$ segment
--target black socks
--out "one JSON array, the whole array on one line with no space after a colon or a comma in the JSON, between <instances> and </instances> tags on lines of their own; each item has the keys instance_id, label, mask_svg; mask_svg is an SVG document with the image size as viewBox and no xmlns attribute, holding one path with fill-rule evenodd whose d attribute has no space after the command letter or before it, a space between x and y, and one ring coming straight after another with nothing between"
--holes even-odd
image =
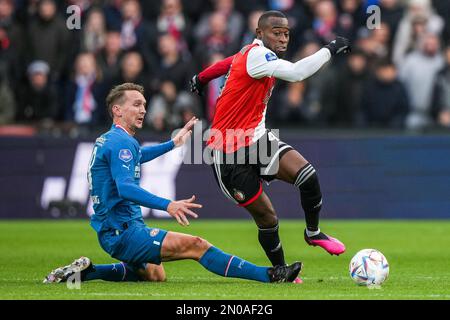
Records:
<instances>
[{"instance_id":1,"label":"black socks","mask_svg":"<svg viewBox=\"0 0 450 320\"><path fill-rule=\"evenodd\" d=\"M280 265L285 265L284 253L278 232L279 227L277 222L277 224L270 228L259 228L258 239L266 254L273 266Z\"/></svg>"}]
</instances>

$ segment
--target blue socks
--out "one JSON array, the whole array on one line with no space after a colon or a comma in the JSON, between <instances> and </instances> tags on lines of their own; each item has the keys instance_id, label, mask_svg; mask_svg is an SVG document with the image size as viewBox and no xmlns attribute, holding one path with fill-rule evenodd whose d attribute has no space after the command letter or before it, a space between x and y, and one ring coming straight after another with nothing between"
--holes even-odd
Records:
<instances>
[{"instance_id":1,"label":"blue socks","mask_svg":"<svg viewBox=\"0 0 450 320\"><path fill-rule=\"evenodd\" d=\"M90 272L85 275L83 281L98 280L111 281L116 282L127 281L131 281L135 282L140 280L140 279L136 272L132 269L125 263L118 263L114 264L98 265L93 265L94 270Z\"/></svg>"},{"instance_id":2,"label":"blue socks","mask_svg":"<svg viewBox=\"0 0 450 320\"><path fill-rule=\"evenodd\" d=\"M270 282L269 276L267 272L269 268L257 266L236 256L232 256L213 246L211 246L200 259L199 263L208 270L220 276L247 279L262 282ZM127 281L140 281L140 279L134 268L132 268L125 263L121 263L98 265L93 265L93 270L85 274L82 281L99 280L118 282Z\"/></svg>"},{"instance_id":3,"label":"blue socks","mask_svg":"<svg viewBox=\"0 0 450 320\"><path fill-rule=\"evenodd\" d=\"M213 246L211 246L200 259L199 263L208 270L221 276L239 278L264 282L270 282L270 280L267 272L269 268L267 267L260 267L246 261L236 256L232 256Z\"/></svg>"}]
</instances>

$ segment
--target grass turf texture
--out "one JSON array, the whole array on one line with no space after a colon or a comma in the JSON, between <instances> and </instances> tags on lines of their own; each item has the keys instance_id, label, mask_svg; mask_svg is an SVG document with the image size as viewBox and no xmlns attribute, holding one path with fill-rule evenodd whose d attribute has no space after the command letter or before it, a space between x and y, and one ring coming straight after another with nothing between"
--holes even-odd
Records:
<instances>
[{"instance_id":1,"label":"grass turf texture","mask_svg":"<svg viewBox=\"0 0 450 320\"><path fill-rule=\"evenodd\" d=\"M164 283L117 283L98 281L82 283L80 290L69 290L65 284L49 285L42 284L43 277L53 268L66 264L83 255L90 257L94 263L110 263L114 261L99 246L94 232L86 221L0 221L0 299L219 299L223 300L242 299L250 300L275 299L450 299L450 250L450 221L322 221L321 226L323 230L337 237L347 245L347 252L338 257L331 256L321 248L308 246L303 239L304 222L297 220L280 220L280 231L286 257L288 262L299 260L304 262L303 278L305 284L265 284L239 279L224 278L208 272L196 262L190 260L164 263L168 281ZM199 221L192 221L191 226L184 228L171 221L153 221L155 226L168 230L191 233L203 237L223 250L260 265L267 265L268 261L258 243L256 229L252 221ZM354 284L348 274L348 264L353 255L362 248L375 248L384 253L390 263L390 276L380 289L370 289Z\"/></svg>"}]
</instances>

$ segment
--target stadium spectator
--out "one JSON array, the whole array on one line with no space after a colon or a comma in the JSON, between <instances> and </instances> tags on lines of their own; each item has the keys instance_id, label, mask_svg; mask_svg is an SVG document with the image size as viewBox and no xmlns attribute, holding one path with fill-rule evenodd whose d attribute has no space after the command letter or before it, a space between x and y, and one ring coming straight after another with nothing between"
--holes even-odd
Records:
<instances>
[{"instance_id":1,"label":"stadium spectator","mask_svg":"<svg viewBox=\"0 0 450 320\"><path fill-rule=\"evenodd\" d=\"M300 123L307 126L322 126L327 124L330 110L328 104L324 104L324 96L329 94L328 90L330 85L334 80L335 73L331 64L325 64L314 76L299 82L288 83L285 89L278 94L280 98L273 111L268 109L269 114L277 113L276 118L286 124L296 124ZM317 42L310 42L301 48L293 60L298 61L312 55L322 48Z\"/></svg>"},{"instance_id":2,"label":"stadium spectator","mask_svg":"<svg viewBox=\"0 0 450 320\"><path fill-rule=\"evenodd\" d=\"M433 87L437 73L441 70L444 64L444 60L440 51L440 41L437 35L431 34L426 34L422 39L421 48L408 54L400 66L399 71L400 78L406 88L410 102L410 112L405 123L409 129L421 129L432 125L431 116L431 103Z\"/></svg>"},{"instance_id":3,"label":"stadium spectator","mask_svg":"<svg viewBox=\"0 0 450 320\"><path fill-rule=\"evenodd\" d=\"M105 17L102 10L95 8L89 11L88 16L82 30L83 33L82 38L81 50L89 52L96 54L101 51L104 47L106 42L106 26Z\"/></svg>"},{"instance_id":4,"label":"stadium spectator","mask_svg":"<svg viewBox=\"0 0 450 320\"><path fill-rule=\"evenodd\" d=\"M114 78L112 82L112 86L127 82L132 82L140 85L147 89L147 88L151 88L151 84L149 80L149 75L144 69L144 62L140 53L136 51L132 51L125 54L122 59L120 65L120 71L118 77ZM150 95L150 89L146 94ZM150 97L146 97L147 99Z\"/></svg>"},{"instance_id":5,"label":"stadium spectator","mask_svg":"<svg viewBox=\"0 0 450 320\"><path fill-rule=\"evenodd\" d=\"M121 41L122 49L126 51L137 51L141 54L145 64L145 67L150 70L154 70L158 64L156 53L153 48L156 48L156 30L154 30L153 26L143 19L140 5L137 0L124 0L121 7L122 18L121 33Z\"/></svg>"},{"instance_id":6,"label":"stadium spectator","mask_svg":"<svg viewBox=\"0 0 450 320\"><path fill-rule=\"evenodd\" d=\"M0 74L0 125L10 124L13 122L16 110L16 103L14 98L14 94L4 74Z\"/></svg>"},{"instance_id":7,"label":"stadium spectator","mask_svg":"<svg viewBox=\"0 0 450 320\"><path fill-rule=\"evenodd\" d=\"M381 16L381 21L385 23L389 26L390 34L389 45L391 46L398 28L398 26L403 16L404 12L404 8L403 4L401 4L399 0L380 0L379 5L382 13Z\"/></svg>"},{"instance_id":8,"label":"stadium spectator","mask_svg":"<svg viewBox=\"0 0 450 320\"><path fill-rule=\"evenodd\" d=\"M174 121L173 116L172 107L175 102L177 95L176 87L171 81L166 81L161 84L160 89L160 93L152 97L149 104L146 117L147 122L151 128L157 131L166 131L170 127L172 122Z\"/></svg>"},{"instance_id":9,"label":"stadium spectator","mask_svg":"<svg viewBox=\"0 0 450 320\"><path fill-rule=\"evenodd\" d=\"M252 11L257 10L255 9L267 10L269 2L270 1L264 0L247 0L245 1L235 1L235 10L241 13L244 17L248 17Z\"/></svg>"},{"instance_id":10,"label":"stadium spectator","mask_svg":"<svg viewBox=\"0 0 450 320\"><path fill-rule=\"evenodd\" d=\"M215 53L220 53L226 56L232 55L234 53L238 50L237 43L233 43L230 36L227 32L227 23L226 18L223 14L218 12L214 12L213 14L209 15L209 31L197 44L195 51L195 55L202 66L206 65L208 61L210 56Z\"/></svg>"},{"instance_id":11,"label":"stadium spectator","mask_svg":"<svg viewBox=\"0 0 450 320\"><path fill-rule=\"evenodd\" d=\"M326 43L332 41L336 36L336 30L338 26L338 12L336 6L334 2L330 0L320 0L314 7L314 17L313 28L315 35L322 43Z\"/></svg>"},{"instance_id":12,"label":"stadium spectator","mask_svg":"<svg viewBox=\"0 0 450 320\"><path fill-rule=\"evenodd\" d=\"M160 13L157 18L156 27L159 33L167 33L173 36L177 43L178 50L184 58L190 58L190 52L189 47L192 46L191 33L191 23L184 14L181 0L162 0L160 11Z\"/></svg>"},{"instance_id":13,"label":"stadium spectator","mask_svg":"<svg viewBox=\"0 0 450 320\"><path fill-rule=\"evenodd\" d=\"M242 33L244 29L245 21L241 13L235 10L234 4L234 0L212 0L214 7L214 11L205 13L200 19L194 30L194 34L197 39L206 39L216 32L210 30L215 27L213 26L220 15L225 23L222 33L226 34L229 42L236 51L239 46Z\"/></svg>"},{"instance_id":14,"label":"stadium spectator","mask_svg":"<svg viewBox=\"0 0 450 320\"><path fill-rule=\"evenodd\" d=\"M7 80L14 88L19 86L18 82L23 71L21 67L23 62L24 44L24 35L22 26L15 21L14 16L14 1L10 0L0 0L0 73L4 73L3 76L7 78Z\"/></svg>"},{"instance_id":15,"label":"stadium spectator","mask_svg":"<svg viewBox=\"0 0 450 320\"><path fill-rule=\"evenodd\" d=\"M193 68L190 61L183 60L178 47L176 38L170 34L164 34L159 37L158 44L159 53L161 58L160 63L156 72L155 75L160 81L170 81L174 83L178 91L186 89L189 81L193 73Z\"/></svg>"},{"instance_id":16,"label":"stadium spectator","mask_svg":"<svg viewBox=\"0 0 450 320\"><path fill-rule=\"evenodd\" d=\"M362 96L362 108L364 115L364 121L367 126L372 127L395 128L400 128L404 126L404 122L409 110L408 98L404 86L397 78L397 70L395 66L392 62L382 60L376 65L373 79L366 84Z\"/></svg>"},{"instance_id":17,"label":"stadium spectator","mask_svg":"<svg viewBox=\"0 0 450 320\"><path fill-rule=\"evenodd\" d=\"M326 44L335 35L343 35L351 38L356 36L355 42L367 55L367 64L371 68L377 60L391 58L400 70L407 54L420 48L424 35L435 32L444 45L450 41L450 2L446 0L373 0L306 0L301 2L292 0L251 0L247 1L219 0L162 0L154 1L132 0L67 0L63 1L47 0L18 1L10 0L0 0L0 72L13 90L20 110L22 103L18 101L22 91L29 86L26 68L31 62L38 60L46 62L50 67L49 81L57 90L60 102L65 101L65 89L68 85L75 61L80 52L93 52L103 75L103 82L109 86L122 80L122 59L126 52L138 52L141 56L143 78L136 80L146 87L147 94L157 94L161 83L168 80L176 84L178 94L186 89L186 69L208 65L214 57L225 57L231 55L253 39L256 20L264 9L280 9L290 18L290 47L286 55L289 59L305 44L316 41ZM327 123L341 125L353 123L357 120L342 119L340 110L346 110L359 98L331 101L331 97L335 97L336 84L329 84L329 95L320 99L322 108L330 111ZM213 104L223 83L223 78L210 83L204 98L202 112L207 117L211 117L214 112ZM364 28L364 8L374 3L381 7L381 28L370 30ZM68 30L65 24L67 6L75 4L82 8L82 28L78 30ZM285 101L291 99L302 85L291 85L289 89L283 84L274 94L274 101ZM167 33L177 42L177 54L173 50ZM346 66L345 58L336 58L335 66ZM357 87L355 78L349 75L348 84ZM347 83L346 78L339 75L342 83ZM145 75L152 76L148 81ZM278 110L272 107L269 112ZM290 91L291 97L286 96ZM61 115L56 118L65 118ZM17 116L21 117L19 110Z\"/></svg>"},{"instance_id":18,"label":"stadium spectator","mask_svg":"<svg viewBox=\"0 0 450 320\"><path fill-rule=\"evenodd\" d=\"M16 117L18 121L30 123L34 123L47 128L51 126L55 120L58 120L58 95L49 78L50 68L46 62L42 61L35 61L29 65L27 70L28 80L27 85L19 87L19 93L17 97L18 107L18 111Z\"/></svg>"},{"instance_id":19,"label":"stadium spectator","mask_svg":"<svg viewBox=\"0 0 450 320\"><path fill-rule=\"evenodd\" d=\"M362 0L339 0L338 4L339 12L337 24L337 29L338 35L343 36L347 38L353 42L356 38L357 34L361 27L365 26L366 17L363 9L363 5Z\"/></svg>"},{"instance_id":20,"label":"stadium spectator","mask_svg":"<svg viewBox=\"0 0 450 320\"><path fill-rule=\"evenodd\" d=\"M292 57L291 51L293 53L297 52L300 46L305 43L305 39L302 34L306 29L310 28L310 22L305 13L302 6L301 7L301 2L293 0L269 0L267 9L281 11L288 17L290 30L290 48L287 53L286 57Z\"/></svg>"},{"instance_id":21,"label":"stadium spectator","mask_svg":"<svg viewBox=\"0 0 450 320\"><path fill-rule=\"evenodd\" d=\"M132 82L141 85L145 88L149 88L150 84L147 74L144 69L144 64L142 56L139 52L133 51L125 54L121 62L121 67L119 76L113 80L113 85L117 85L121 83Z\"/></svg>"},{"instance_id":22,"label":"stadium spectator","mask_svg":"<svg viewBox=\"0 0 450 320\"><path fill-rule=\"evenodd\" d=\"M200 109L200 104L197 97L190 93L191 92L183 91L177 95L177 99L174 105L174 111L178 116L181 120L180 125L184 125L188 123L191 118L199 116L197 117L202 118L202 112Z\"/></svg>"},{"instance_id":23,"label":"stadium spectator","mask_svg":"<svg viewBox=\"0 0 450 320\"><path fill-rule=\"evenodd\" d=\"M106 0L104 5L103 6L103 11L104 11L107 28L109 30L121 30L122 22L122 15L121 10L124 0Z\"/></svg>"},{"instance_id":24,"label":"stadium spectator","mask_svg":"<svg viewBox=\"0 0 450 320\"><path fill-rule=\"evenodd\" d=\"M12 46L19 48L22 44L23 40L23 33L22 26L15 21L14 16L14 9L15 9L13 0L0 0L0 27L2 28L7 32Z\"/></svg>"},{"instance_id":25,"label":"stadium spectator","mask_svg":"<svg viewBox=\"0 0 450 320\"><path fill-rule=\"evenodd\" d=\"M153 96L149 103L148 112L146 119L147 123L156 131L167 131L172 130L184 124L188 120L192 118L191 116L201 114L197 98L185 91L178 92L175 84L170 81L164 81L161 85L159 93Z\"/></svg>"},{"instance_id":26,"label":"stadium spectator","mask_svg":"<svg viewBox=\"0 0 450 320\"><path fill-rule=\"evenodd\" d=\"M399 66L401 62L408 53L418 48L420 45L421 38L428 33L432 33L439 36L443 30L444 22L442 18L434 12L432 5L430 0L410 0L408 4L407 10L399 24L394 40L393 47L393 60L396 65Z\"/></svg>"},{"instance_id":27,"label":"stadium spectator","mask_svg":"<svg viewBox=\"0 0 450 320\"><path fill-rule=\"evenodd\" d=\"M124 54L121 48L121 39L120 32L116 31L108 31L105 36L105 45L103 49L97 55L97 61L102 71L104 77L107 82L111 82L120 75L120 63L122 58Z\"/></svg>"},{"instance_id":28,"label":"stadium spectator","mask_svg":"<svg viewBox=\"0 0 450 320\"><path fill-rule=\"evenodd\" d=\"M303 25L306 27L305 30L306 33L309 33L313 31L313 25L315 18L315 7L320 0L305 0L300 3L300 5L305 15L304 20L306 21L302 21Z\"/></svg>"},{"instance_id":29,"label":"stadium spectator","mask_svg":"<svg viewBox=\"0 0 450 320\"><path fill-rule=\"evenodd\" d=\"M8 33L4 28L0 27L0 76L4 79L10 83L14 83L19 80L21 72L20 67L18 56L19 54L16 48L11 45L11 41L9 37Z\"/></svg>"},{"instance_id":30,"label":"stadium spectator","mask_svg":"<svg viewBox=\"0 0 450 320\"><path fill-rule=\"evenodd\" d=\"M441 70L437 76L434 89L433 100L433 115L439 125L443 127L450 128L450 43L446 48L445 53L446 63L445 67Z\"/></svg>"},{"instance_id":31,"label":"stadium spectator","mask_svg":"<svg viewBox=\"0 0 450 320\"><path fill-rule=\"evenodd\" d=\"M43 0L39 2L37 16L33 18L29 25L27 30L28 42L28 47L27 51L28 57L28 61L42 60L48 63L50 67L52 79L58 79L66 62L67 55L63 53L68 51L68 48L70 48L69 35L65 22L58 14L56 4L54 0Z\"/></svg>"},{"instance_id":32,"label":"stadium spectator","mask_svg":"<svg viewBox=\"0 0 450 320\"><path fill-rule=\"evenodd\" d=\"M372 30L364 30L365 35L360 34L360 38L358 39L357 44L365 53L369 57L372 62L376 61L390 58L391 54L390 49L391 48L389 43L390 39L390 33L389 24L382 22L379 27Z\"/></svg>"},{"instance_id":33,"label":"stadium spectator","mask_svg":"<svg viewBox=\"0 0 450 320\"><path fill-rule=\"evenodd\" d=\"M329 104L335 107L330 107L330 119L330 124L344 128L361 127L363 123L362 120L362 100L364 87L368 79L369 73L368 67L369 67L368 57L365 52L359 49L354 49L337 74L337 79L329 87L325 96L329 99Z\"/></svg>"},{"instance_id":34,"label":"stadium spectator","mask_svg":"<svg viewBox=\"0 0 450 320\"><path fill-rule=\"evenodd\" d=\"M75 63L75 73L72 80L68 83L65 94L66 103L65 110L65 120L70 123L74 123L81 126L88 127L96 125L104 125L106 120L105 105L106 90L100 70L96 63L95 56L91 53L82 53L77 56Z\"/></svg>"},{"instance_id":35,"label":"stadium spectator","mask_svg":"<svg viewBox=\"0 0 450 320\"><path fill-rule=\"evenodd\" d=\"M251 11L248 17L247 23L247 27L244 32L242 36L241 43L241 47L245 46L253 41L256 35L256 31L258 20L261 15L261 14L265 11L261 9L258 9Z\"/></svg>"},{"instance_id":36,"label":"stadium spectator","mask_svg":"<svg viewBox=\"0 0 450 320\"><path fill-rule=\"evenodd\" d=\"M101 2L98 0L65 0L67 6L75 5L76 6L80 9L81 16L85 16L86 14L90 13L91 9L96 2Z\"/></svg>"}]
</instances>

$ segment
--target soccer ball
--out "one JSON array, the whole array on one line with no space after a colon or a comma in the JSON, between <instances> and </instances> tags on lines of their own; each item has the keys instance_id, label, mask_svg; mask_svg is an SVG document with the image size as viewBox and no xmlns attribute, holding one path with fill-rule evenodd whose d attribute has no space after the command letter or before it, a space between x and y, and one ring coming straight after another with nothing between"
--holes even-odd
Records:
<instances>
[{"instance_id":1,"label":"soccer ball","mask_svg":"<svg viewBox=\"0 0 450 320\"><path fill-rule=\"evenodd\" d=\"M363 286L378 286L382 284L387 278L389 274L389 265L387 260L383 254L379 251L375 249L363 249L356 253L350 262L349 266L349 270L350 276L356 284Z\"/></svg>"}]
</instances>

